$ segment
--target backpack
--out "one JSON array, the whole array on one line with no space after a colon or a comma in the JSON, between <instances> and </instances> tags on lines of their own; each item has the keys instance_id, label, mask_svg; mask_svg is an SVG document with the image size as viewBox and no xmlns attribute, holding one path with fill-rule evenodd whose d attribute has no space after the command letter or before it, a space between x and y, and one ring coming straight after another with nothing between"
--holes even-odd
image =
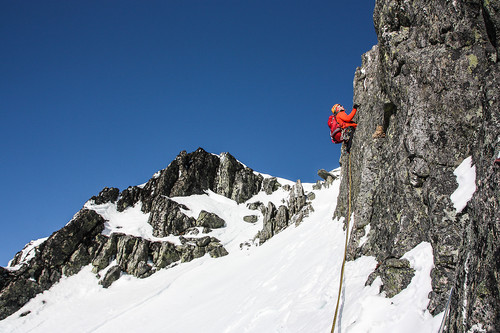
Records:
<instances>
[{"instance_id":1,"label":"backpack","mask_svg":"<svg viewBox=\"0 0 500 333\"><path fill-rule=\"evenodd\" d=\"M331 115L328 121L328 125L330 129L330 136L332 140L332 142L337 143L341 143L344 141L342 137L342 129L336 120L336 119L335 115Z\"/></svg>"}]
</instances>

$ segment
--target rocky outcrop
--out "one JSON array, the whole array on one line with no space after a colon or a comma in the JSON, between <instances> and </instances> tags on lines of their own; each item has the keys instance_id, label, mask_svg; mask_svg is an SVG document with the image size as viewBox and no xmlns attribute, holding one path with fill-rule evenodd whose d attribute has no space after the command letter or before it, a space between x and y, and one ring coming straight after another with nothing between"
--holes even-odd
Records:
<instances>
[{"instance_id":1,"label":"rocky outcrop","mask_svg":"<svg viewBox=\"0 0 500 333\"><path fill-rule=\"evenodd\" d=\"M139 202L141 200L142 190L140 187L134 186L126 189L120 193L120 195L119 199L117 203L117 209L119 212L123 212L126 208L135 206L135 204Z\"/></svg>"},{"instance_id":2,"label":"rocky outcrop","mask_svg":"<svg viewBox=\"0 0 500 333\"><path fill-rule=\"evenodd\" d=\"M410 267L410 262L406 259L399 259L391 258L386 260L378 266L374 272L369 275L366 285L371 285L376 278L380 277L382 281L382 285L379 292L385 292L385 295L390 298L395 296L409 285L415 273L414 269Z\"/></svg>"},{"instance_id":3,"label":"rocky outcrop","mask_svg":"<svg viewBox=\"0 0 500 333\"><path fill-rule=\"evenodd\" d=\"M169 197L182 196L187 196L195 194L202 194L206 191L209 190L234 200L240 203L244 202L260 191L264 179L262 175L257 174L251 169L238 162L233 156L227 153L221 155L221 157L208 153L200 148L194 152L188 154L183 150L167 168L161 171L157 177L153 177L143 188L141 192L142 210L147 213L151 211L153 202L158 196L165 196Z\"/></svg>"},{"instance_id":4,"label":"rocky outcrop","mask_svg":"<svg viewBox=\"0 0 500 333\"><path fill-rule=\"evenodd\" d=\"M159 196L152 202L152 209L148 223L153 226L153 235L157 237L164 237L170 235L170 234L177 235L183 234L186 230L194 226L196 222L195 219L184 214L182 210L186 211L188 208L183 205L181 205L165 196Z\"/></svg>"},{"instance_id":5,"label":"rocky outcrop","mask_svg":"<svg viewBox=\"0 0 500 333\"><path fill-rule=\"evenodd\" d=\"M264 217L263 222L263 229L254 237L262 244L273 236L286 228L291 224L300 224L304 218L308 216L310 211L312 211L312 207L307 196L306 196L300 180L298 180L295 185L291 188L288 201L285 205L281 205L277 208L272 202L268 203L267 207L262 207ZM254 209L258 209L260 207L259 203L253 203L248 206Z\"/></svg>"},{"instance_id":6,"label":"rocky outcrop","mask_svg":"<svg viewBox=\"0 0 500 333\"><path fill-rule=\"evenodd\" d=\"M94 201L94 203L98 205L110 202L116 202L120 193L119 189L117 188L111 188L105 187L99 194L98 196L93 196L90 200Z\"/></svg>"},{"instance_id":7,"label":"rocky outcrop","mask_svg":"<svg viewBox=\"0 0 500 333\"><path fill-rule=\"evenodd\" d=\"M113 282L114 282L119 279L122 273L120 266L116 265L112 267L106 272L106 273L104 277L99 283L100 284L105 288L107 288L111 286Z\"/></svg>"},{"instance_id":8,"label":"rocky outcrop","mask_svg":"<svg viewBox=\"0 0 500 333\"><path fill-rule=\"evenodd\" d=\"M208 228L212 229L221 228L225 227L226 223L224 220L214 213L212 213L202 210L199 215L199 216L196 221L196 226Z\"/></svg>"},{"instance_id":9,"label":"rocky outcrop","mask_svg":"<svg viewBox=\"0 0 500 333\"><path fill-rule=\"evenodd\" d=\"M336 215L347 217L349 189L352 197L355 222L347 256L351 260L361 255L374 255L383 265L392 258L397 259L424 240L432 244L435 267L431 273L433 291L430 295L429 310L434 314L443 312L452 285L455 291L452 299L450 332L467 332L473 327L481 327L486 331L500 330L499 268L498 263L500 216L498 204L498 172L492 163L499 154L499 97L500 76L498 58L499 4L487 1L404 1L389 0L376 2L374 18L379 44L363 56L363 66L356 70L354 82L354 102L361 105L355 120L358 124L349 161L347 155L342 158L342 180ZM476 192L464 210L457 212L449 198L458 186L453 170L468 156L472 156L476 171ZM394 270L392 280L405 280L405 270ZM366 242L359 242L362 236L368 237ZM351 180L347 177L350 164Z\"/></svg>"},{"instance_id":10,"label":"rocky outcrop","mask_svg":"<svg viewBox=\"0 0 500 333\"><path fill-rule=\"evenodd\" d=\"M54 283L58 282L62 274L70 275L75 273L90 262L91 258L96 250L92 240L104 230L104 219L92 210L83 209L62 229L54 233L44 242L35 249L35 253L28 263L17 262L21 267L16 270L2 270L1 278L2 286L0 297L0 319L4 318L17 310L37 294L51 287Z\"/></svg>"},{"instance_id":11,"label":"rocky outcrop","mask_svg":"<svg viewBox=\"0 0 500 333\"><path fill-rule=\"evenodd\" d=\"M85 266L91 263L101 285L107 288L123 274L128 274L140 278L148 277L159 269L165 268L183 262L187 262L207 254L215 258L229 254L219 240L211 236L196 237L202 227L205 234L212 229L225 227L226 222L214 213L202 211L197 219L187 215L189 209L170 198L175 197L202 194L209 190L234 200L239 203L244 202L264 188L268 195L281 186L275 178L266 179L241 163L228 153L219 156L208 153L201 148L192 153L181 152L167 168L157 173L143 186L132 186L121 192L115 188L104 188L98 195L91 198L86 206L109 204L116 204L117 211L121 212L140 203L143 211L150 214L148 222L153 228L153 235L157 237L179 236L180 245L165 241L152 241L138 237L115 232L108 236L103 235L105 220L95 210L84 208L63 228L53 234L41 244L31 249L30 257L22 251L11 261L12 270L0 268L0 320L16 311L35 295L49 288L64 275L69 276L77 273Z\"/></svg>"}]
</instances>

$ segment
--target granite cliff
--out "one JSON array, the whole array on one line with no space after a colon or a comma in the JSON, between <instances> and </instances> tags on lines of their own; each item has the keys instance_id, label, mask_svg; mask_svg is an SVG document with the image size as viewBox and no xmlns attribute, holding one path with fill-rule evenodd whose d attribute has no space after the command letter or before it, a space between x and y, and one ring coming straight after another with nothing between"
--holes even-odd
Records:
<instances>
[{"instance_id":1,"label":"granite cliff","mask_svg":"<svg viewBox=\"0 0 500 333\"><path fill-rule=\"evenodd\" d=\"M342 183L335 216L347 216L349 183L348 171L351 164L351 192L354 227L349 246L348 259L352 260L362 255L374 255L380 264L367 283L380 275L387 297L393 296L406 287L413 274L402 254L424 241L432 243L435 267L432 272L432 291L428 308L433 315L444 311L450 291L453 287L447 331L452 332L496 332L500 330L500 246L499 167L495 162L499 155L500 111L500 70L498 61L500 37L500 3L496 1L414 1L378 0L375 7L374 21L379 43L362 57L362 66L356 70L354 82L354 102L362 105L355 119L358 124L350 157L342 156ZM476 171L476 192L463 210L456 209L450 197L458 185L454 170L470 155ZM369 238L365 243L359 241L364 236Z\"/></svg>"}]
</instances>

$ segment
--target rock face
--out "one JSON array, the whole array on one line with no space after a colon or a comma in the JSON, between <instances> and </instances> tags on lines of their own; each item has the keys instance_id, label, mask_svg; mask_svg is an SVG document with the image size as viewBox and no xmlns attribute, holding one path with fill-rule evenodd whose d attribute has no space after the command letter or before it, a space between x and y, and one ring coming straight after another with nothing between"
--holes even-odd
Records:
<instances>
[{"instance_id":1,"label":"rock face","mask_svg":"<svg viewBox=\"0 0 500 333\"><path fill-rule=\"evenodd\" d=\"M288 202L284 205L280 205L278 208L270 201L267 206L262 208L264 217L263 224L263 229L256 236L261 244L263 243L287 227L292 224L298 224L308 215L312 208L305 193L300 180L298 180L296 184L291 188Z\"/></svg>"},{"instance_id":2,"label":"rock face","mask_svg":"<svg viewBox=\"0 0 500 333\"><path fill-rule=\"evenodd\" d=\"M351 193L355 223L347 257L351 260L361 255L377 256L382 271L420 242L429 242L433 248L435 267L432 272L432 291L428 308L434 315L443 312L450 289L454 286L448 332L468 332L474 325L490 332L500 330L500 297L498 292L500 269L498 262L500 238L499 171L494 162L500 151L499 133L500 73L498 59L500 31L500 4L496 1L405 1L388 0L376 2L374 20L379 44L363 56L363 66L356 70L354 82L354 102L361 105L355 120L359 124L356 131L350 157L342 156L342 183L335 216L347 216L349 186ZM450 198L458 184L453 172L467 156L471 156L476 170L476 193L463 211L457 212ZM391 273L393 280L405 281L406 269L398 269ZM369 229L368 240L360 246L360 239ZM347 177L350 163L351 181Z\"/></svg>"},{"instance_id":3,"label":"rock face","mask_svg":"<svg viewBox=\"0 0 500 333\"><path fill-rule=\"evenodd\" d=\"M78 271L84 266L90 263L91 257L95 252L96 248L92 240L104 230L104 219L94 211L84 209L77 214L65 227L54 233L42 244L35 249L34 257L28 265L24 265L17 270L9 271L2 269L1 280L2 289L0 296L0 319L3 319L18 309L37 294L49 288L58 281L63 274L70 275Z\"/></svg>"}]
</instances>

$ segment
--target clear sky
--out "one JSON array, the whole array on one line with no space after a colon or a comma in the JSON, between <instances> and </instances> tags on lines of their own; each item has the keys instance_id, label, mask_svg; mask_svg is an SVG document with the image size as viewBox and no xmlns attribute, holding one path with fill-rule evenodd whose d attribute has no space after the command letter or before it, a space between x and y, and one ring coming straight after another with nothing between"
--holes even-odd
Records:
<instances>
[{"instance_id":1,"label":"clear sky","mask_svg":"<svg viewBox=\"0 0 500 333\"><path fill-rule=\"evenodd\" d=\"M90 197L106 186L124 188L146 182L156 171L165 168L182 149L191 152L200 147L212 153L229 152L242 162L257 171L292 180L316 182L318 168L333 169L337 167L341 147L331 143L326 122L333 104L342 103L349 109L352 105L352 86L355 69L361 65L361 55L377 43L372 18L375 1L291 0L252 0L74 1L0 0L0 142L2 154L0 172L3 189L0 193L1 216L0 265L4 266L30 240L48 236L65 225Z\"/></svg>"}]
</instances>

